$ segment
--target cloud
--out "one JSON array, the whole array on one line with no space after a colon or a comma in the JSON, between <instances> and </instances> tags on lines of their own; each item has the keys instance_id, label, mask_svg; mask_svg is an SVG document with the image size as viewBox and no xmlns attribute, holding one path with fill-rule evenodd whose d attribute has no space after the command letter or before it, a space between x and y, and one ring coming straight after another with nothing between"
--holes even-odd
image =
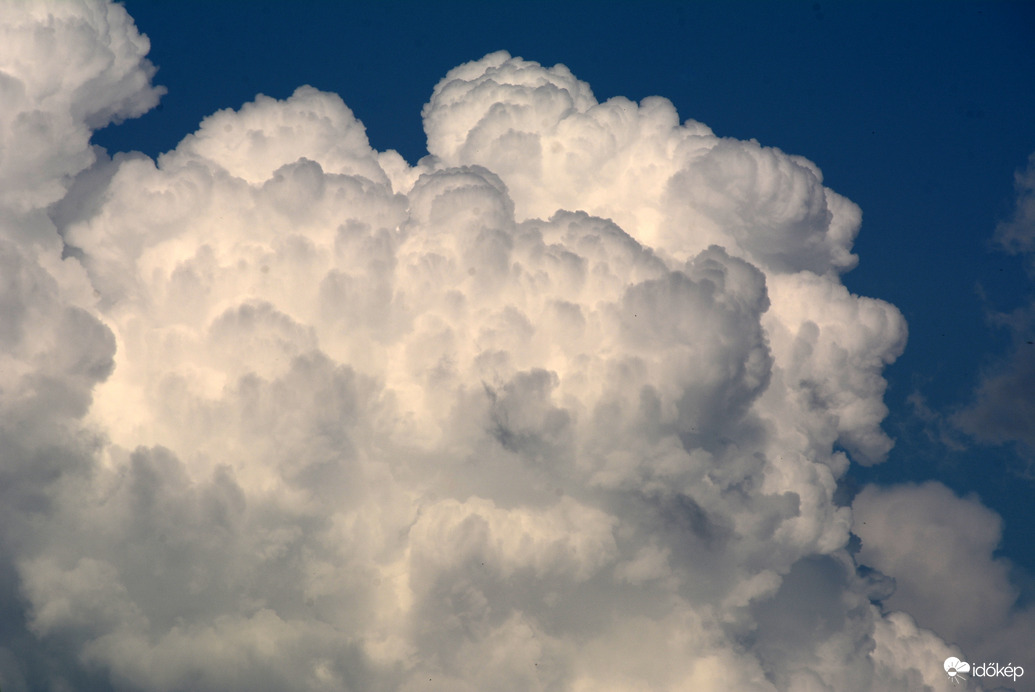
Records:
<instances>
[{"instance_id":1,"label":"cloud","mask_svg":"<svg viewBox=\"0 0 1035 692\"><path fill-rule=\"evenodd\" d=\"M393 152L372 151L361 125L338 96L303 86L283 102L266 97L214 115L160 158L90 151L81 133L154 104L145 42L119 6L68 3L48 15L26 5L6 6L3 24L26 66L24 100L3 102L4 142L19 141L19 113L49 112L68 137L45 136L3 163L3 179L43 181L5 190L2 252L3 564L5 602L20 603L0 642L0 674L5 689L121 689L268 690L931 689L953 649L902 614L884 614L871 602L887 596L887 580L857 568L848 549L852 516L833 496L850 460L878 464L892 444L881 430L884 367L904 348L906 325L893 305L849 293L840 282L859 223L859 209L827 188L813 163L755 143L721 139L659 98L600 102L569 71L495 53L448 72L423 111L430 155L412 167ZM89 78L38 89L62 64L45 42L63 33L78 42Z\"/></svg>"},{"instance_id":2,"label":"cloud","mask_svg":"<svg viewBox=\"0 0 1035 692\"><path fill-rule=\"evenodd\" d=\"M7 3L0 9L0 95L4 101L1 144L5 159L0 179L0 202L6 208L21 211L41 207L61 198L66 180L91 164L95 158L88 144L91 131L128 117L136 117L155 106L164 90L148 84L156 69L144 58L150 48L147 38L139 34L122 6L55 2Z\"/></svg>"},{"instance_id":3,"label":"cloud","mask_svg":"<svg viewBox=\"0 0 1035 692\"><path fill-rule=\"evenodd\" d=\"M990 321L996 326L1005 328L1010 334L1012 343L1008 353L989 366L975 390L972 401L953 416L953 422L961 429L981 441L999 444L1015 442L1023 455L1031 459L1035 453L1035 397L1032 393L1035 389L1035 300L1031 300L1009 314L992 314ZM1016 202L1013 217L997 225L994 241L1009 253L1021 255L1030 265L1035 256L1035 154L1031 154L1025 171L1018 171L1015 176Z\"/></svg>"},{"instance_id":4,"label":"cloud","mask_svg":"<svg viewBox=\"0 0 1035 692\"><path fill-rule=\"evenodd\" d=\"M904 485L891 488L867 487L854 500L855 529L862 542L859 561L895 577L896 591L884 601L885 606L910 613L920 626L931 629L963 648L970 660L1024 661L1030 652L1028 644L1035 635L1035 612L1030 607L1018 608L1019 590L1010 580L1011 563L994 555L1001 538L1002 521L998 515L982 505L976 497L960 498L939 482L930 481L920 485Z\"/></svg>"},{"instance_id":5,"label":"cloud","mask_svg":"<svg viewBox=\"0 0 1035 692\"><path fill-rule=\"evenodd\" d=\"M1015 190L1017 195L1015 209L1011 218L998 224L993 239L1009 253L1029 255L1035 252L1035 152L1029 156L1026 169L1015 172Z\"/></svg>"},{"instance_id":6,"label":"cloud","mask_svg":"<svg viewBox=\"0 0 1035 692\"><path fill-rule=\"evenodd\" d=\"M1017 441L1023 443L1030 450L1035 448L1035 434L1031 429L1031 423L1035 418L1035 402L1031 395L1031 389L1035 384L1035 349L1025 341L1015 345L1010 354L984 377L974 393L975 400L972 405L956 414L953 419L965 431L981 440L996 443Z\"/></svg>"},{"instance_id":7,"label":"cloud","mask_svg":"<svg viewBox=\"0 0 1035 692\"><path fill-rule=\"evenodd\" d=\"M654 96L638 104L619 96L598 104L588 85L578 80L562 65L548 69L500 51L450 71L435 89L423 112L429 152L440 165L482 165L505 178L519 218L551 216L557 208L584 210L593 215L611 219L636 238L663 253L684 260L716 242L764 268L780 271L845 271L857 263L850 247L861 222L859 208L823 185L821 172L811 161L751 142L717 138L707 126L691 120L681 123L670 101Z\"/></svg>"}]
</instances>

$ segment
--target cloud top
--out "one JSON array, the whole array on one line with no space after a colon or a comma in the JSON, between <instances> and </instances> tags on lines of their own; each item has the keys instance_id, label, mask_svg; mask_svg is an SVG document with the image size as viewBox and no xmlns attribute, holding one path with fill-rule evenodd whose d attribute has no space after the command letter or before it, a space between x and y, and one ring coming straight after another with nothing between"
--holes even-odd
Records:
<instances>
[{"instance_id":1,"label":"cloud top","mask_svg":"<svg viewBox=\"0 0 1035 692\"><path fill-rule=\"evenodd\" d=\"M862 218L856 206L825 187L817 167L807 160L750 142L716 138L708 127L689 119L683 125L669 100L653 96L638 104L619 96L598 104L589 87L560 65L548 69L501 51L451 70L437 86L423 113L429 152L444 165L483 165L504 178L516 203L518 217L549 217L558 207L584 210L591 214L612 219L635 238L682 260L716 241L755 263L780 271L846 271L857 261L849 250Z\"/></svg>"},{"instance_id":2,"label":"cloud top","mask_svg":"<svg viewBox=\"0 0 1035 692\"><path fill-rule=\"evenodd\" d=\"M0 204L20 211L58 201L64 192L62 183L95 160L88 144L92 130L141 114L155 106L164 89L149 85L155 69L145 58L150 47L147 38L139 34L122 5L47 1L28 3L7 2L0 6L0 98L3 102L0 148L4 162L0 174Z\"/></svg>"}]
</instances>

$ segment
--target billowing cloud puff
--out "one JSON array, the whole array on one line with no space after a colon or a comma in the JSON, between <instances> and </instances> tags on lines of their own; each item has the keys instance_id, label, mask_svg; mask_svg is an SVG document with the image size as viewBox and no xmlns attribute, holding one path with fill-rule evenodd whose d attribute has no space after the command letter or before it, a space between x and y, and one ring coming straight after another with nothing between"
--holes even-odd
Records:
<instances>
[{"instance_id":1,"label":"billowing cloud puff","mask_svg":"<svg viewBox=\"0 0 1035 692\"><path fill-rule=\"evenodd\" d=\"M837 277L856 261L850 251L860 212L824 186L814 164L752 142L719 139L660 98L599 102L570 72L496 53L449 72L424 110L430 155L416 165L370 148L361 125L338 97L303 86L284 102L266 98L215 114L157 162L137 153L95 160L60 136L37 139L35 154L3 160L3 180L46 179L49 193L8 188L3 247L3 562L5 595L22 603L0 641L0 672L5 690L70 688L234 690L804 690L931 689L952 649L904 615L880 612L889 581L857 566L848 550L852 513L833 499L849 459L878 463L891 445L881 429L883 369L903 348L906 326L894 306L849 294ZM33 61L22 101L3 101L4 142L18 140L19 114L49 108L69 136L153 104L144 41L118 6L65 4L51 16L16 4L3 23ZM39 90L58 63L28 38L73 27L95 72L87 106L76 100L82 81ZM49 225L50 241L41 245L26 235L30 224Z\"/></svg>"},{"instance_id":2,"label":"billowing cloud puff","mask_svg":"<svg viewBox=\"0 0 1035 692\"><path fill-rule=\"evenodd\" d=\"M771 271L844 271L857 262L849 250L862 218L856 206L822 185L822 175L812 162L759 144L715 137L709 128L692 120L682 124L670 101L656 96L637 104L620 96L598 104L588 85L575 79L563 65L548 68L499 52L450 71L438 85L423 112L429 150L438 165L483 165L505 178L519 217L549 217L557 208L578 209L613 220L635 238L666 254L683 260L715 242Z\"/></svg>"},{"instance_id":3,"label":"billowing cloud puff","mask_svg":"<svg viewBox=\"0 0 1035 692\"><path fill-rule=\"evenodd\" d=\"M0 112L0 149L3 153L3 165L0 171L0 201L5 208L23 211L57 201L64 193L62 182L94 162L88 143L92 131L111 122L138 116L155 106L163 89L150 87L149 81L155 70L144 58L150 48L147 38L139 34L122 5L46 1L29 3L7 2L0 9L0 100L4 104Z\"/></svg>"},{"instance_id":4,"label":"billowing cloud puff","mask_svg":"<svg viewBox=\"0 0 1035 692\"><path fill-rule=\"evenodd\" d=\"M1035 611L1029 606L1017 608L1020 591L1010 580L1010 562L994 555L1001 536L1001 518L974 498L960 498L940 483L930 482L918 486L906 485L885 489L869 486L854 500L855 530L862 542L859 560L896 578L896 591L885 602L888 607L910 612L921 626L932 629L963 648L970 660L1025 661L1030 652L1028 645L1035 633Z\"/></svg>"}]
</instances>

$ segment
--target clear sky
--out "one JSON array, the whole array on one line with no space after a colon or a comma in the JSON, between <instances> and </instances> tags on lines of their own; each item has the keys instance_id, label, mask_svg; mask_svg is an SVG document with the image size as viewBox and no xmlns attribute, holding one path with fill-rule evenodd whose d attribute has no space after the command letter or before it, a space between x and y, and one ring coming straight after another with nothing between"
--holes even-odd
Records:
<instances>
[{"instance_id":1,"label":"clear sky","mask_svg":"<svg viewBox=\"0 0 1035 692\"><path fill-rule=\"evenodd\" d=\"M946 657L1030 667L1019 680L970 681L972 687L1027 690L1035 679L1035 93L1035 4L1024 2L162 2L131 0L113 5L0 1L0 278L2 436L0 456L0 684L3 690L670 690L947 690Z\"/></svg>"}]
</instances>

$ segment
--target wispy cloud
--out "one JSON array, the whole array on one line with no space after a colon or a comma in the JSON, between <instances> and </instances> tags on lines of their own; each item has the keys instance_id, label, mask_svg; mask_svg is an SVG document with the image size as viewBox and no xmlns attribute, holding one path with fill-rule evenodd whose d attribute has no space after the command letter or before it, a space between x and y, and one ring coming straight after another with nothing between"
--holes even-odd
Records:
<instances>
[{"instance_id":1,"label":"wispy cloud","mask_svg":"<svg viewBox=\"0 0 1035 692\"><path fill-rule=\"evenodd\" d=\"M991 322L997 327L1007 330L1011 338L1011 346L1007 354L989 367L974 393L974 401L954 416L954 424L979 440L994 443L1017 443L1022 455L1029 460L1028 475L1035 463L1035 297L1025 304L1007 314L991 314ZM1022 256L1030 275L1035 277L1035 153L1029 157L1027 168L1015 174L1016 201L1014 211L1010 218L997 225L993 239L1006 252Z\"/></svg>"}]
</instances>

